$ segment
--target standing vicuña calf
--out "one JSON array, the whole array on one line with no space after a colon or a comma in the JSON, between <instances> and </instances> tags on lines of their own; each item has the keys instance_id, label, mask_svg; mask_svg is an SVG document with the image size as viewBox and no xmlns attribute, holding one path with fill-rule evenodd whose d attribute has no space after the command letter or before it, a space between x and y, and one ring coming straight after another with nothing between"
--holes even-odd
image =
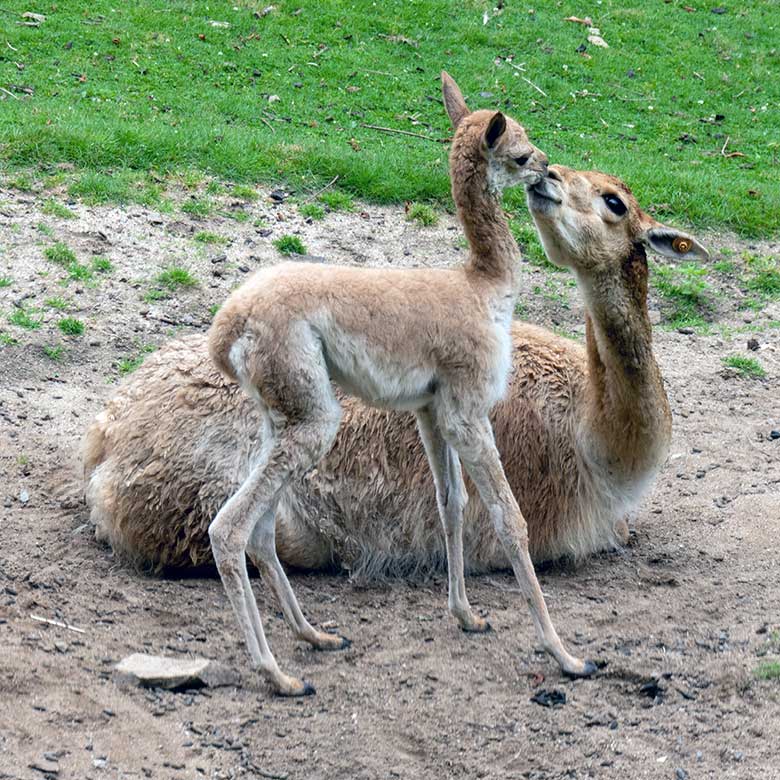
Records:
<instances>
[{"instance_id":1,"label":"standing vicu\u00f1a calf","mask_svg":"<svg viewBox=\"0 0 780 780\"><path fill-rule=\"evenodd\" d=\"M568 654L552 625L529 555L526 524L504 474L487 414L505 392L511 362L510 324L515 302L514 268L519 255L500 206L500 192L505 186L541 182L547 169L546 156L530 143L522 127L499 112L481 111L470 114L455 83L443 73L444 102L456 129L450 157L453 196L471 248L466 267L452 270L362 269L287 263L258 273L231 296L216 316L209 334L209 352L220 370L258 401L263 419L263 441L248 477L208 527L214 558L254 662L280 694L299 695L314 691L309 684L282 673L269 649L247 573L245 554L249 554L271 585L296 636L324 650L345 647L344 639L315 630L305 619L278 558L275 543L276 507L289 482L302 476L331 449L343 413L330 381L374 406L414 410L433 475L447 547L450 610L465 631L485 631L489 624L472 611L466 596L463 572L462 527L466 495L460 461L474 482L508 556L545 648L569 675L592 675L595 665Z\"/></svg>"}]
</instances>

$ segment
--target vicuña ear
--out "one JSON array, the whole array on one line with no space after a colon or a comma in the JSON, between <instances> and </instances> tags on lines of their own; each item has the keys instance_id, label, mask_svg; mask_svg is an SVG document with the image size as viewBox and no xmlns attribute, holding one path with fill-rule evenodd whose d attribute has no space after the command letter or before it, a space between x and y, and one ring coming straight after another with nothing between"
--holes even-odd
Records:
<instances>
[{"instance_id":1,"label":"vicu\u00f1a ear","mask_svg":"<svg viewBox=\"0 0 780 780\"><path fill-rule=\"evenodd\" d=\"M454 128L456 128L462 119L470 113L460 90L456 83L448 73L442 71L441 75L444 104L451 121Z\"/></svg>"},{"instance_id":2,"label":"vicu\u00f1a ear","mask_svg":"<svg viewBox=\"0 0 780 780\"><path fill-rule=\"evenodd\" d=\"M485 134L485 141L488 148L492 148L497 142L506 129L506 121L504 115L500 112L496 112L491 119Z\"/></svg>"},{"instance_id":3,"label":"vicu\u00f1a ear","mask_svg":"<svg viewBox=\"0 0 780 780\"><path fill-rule=\"evenodd\" d=\"M709 259L709 254L705 247L693 237L677 230L663 225L657 225L646 230L641 236L643 243L655 252L671 258L690 260L694 259L705 260Z\"/></svg>"}]
</instances>

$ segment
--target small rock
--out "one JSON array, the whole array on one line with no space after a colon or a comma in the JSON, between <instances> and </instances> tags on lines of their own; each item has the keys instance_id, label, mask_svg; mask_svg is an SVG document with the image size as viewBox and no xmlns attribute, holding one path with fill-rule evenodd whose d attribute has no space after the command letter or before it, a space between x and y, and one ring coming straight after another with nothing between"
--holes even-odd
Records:
<instances>
[{"instance_id":1,"label":"small rock","mask_svg":"<svg viewBox=\"0 0 780 780\"><path fill-rule=\"evenodd\" d=\"M283 190L279 189L274 189L269 195L270 199L275 202L280 203L284 202L287 197L287 195Z\"/></svg>"},{"instance_id":2,"label":"small rock","mask_svg":"<svg viewBox=\"0 0 780 780\"><path fill-rule=\"evenodd\" d=\"M24 504L28 503L29 499L29 495L28 491L24 490L22 490L19 495L19 501L23 504Z\"/></svg>"},{"instance_id":3,"label":"small rock","mask_svg":"<svg viewBox=\"0 0 780 780\"><path fill-rule=\"evenodd\" d=\"M34 762L29 764L28 767L33 770L48 776L58 775L59 771L59 768L56 762L45 760Z\"/></svg>"},{"instance_id":4,"label":"small rock","mask_svg":"<svg viewBox=\"0 0 780 780\"><path fill-rule=\"evenodd\" d=\"M703 759L703 755L701 751L696 751L695 755L697 763L701 763Z\"/></svg>"},{"instance_id":5,"label":"small rock","mask_svg":"<svg viewBox=\"0 0 780 780\"><path fill-rule=\"evenodd\" d=\"M759 347L759 341L755 338L750 338L747 342L747 349L753 351L758 351Z\"/></svg>"},{"instance_id":6,"label":"small rock","mask_svg":"<svg viewBox=\"0 0 780 780\"><path fill-rule=\"evenodd\" d=\"M124 658L115 668L114 678L116 683L146 687L158 687L170 690L179 690L206 686L211 687L237 685L239 680L236 672L216 662L202 658L186 658L182 659L136 653Z\"/></svg>"},{"instance_id":7,"label":"small rock","mask_svg":"<svg viewBox=\"0 0 780 780\"><path fill-rule=\"evenodd\" d=\"M769 439L774 440L780 439L780 431L778 430L771 430L769 434Z\"/></svg>"},{"instance_id":8,"label":"small rock","mask_svg":"<svg viewBox=\"0 0 780 780\"><path fill-rule=\"evenodd\" d=\"M683 769L678 767L675 771L675 776L676 780L687 780L689 774Z\"/></svg>"},{"instance_id":9,"label":"small rock","mask_svg":"<svg viewBox=\"0 0 780 780\"><path fill-rule=\"evenodd\" d=\"M695 332L694 328L690 327L681 327L679 328L678 329L678 333L685 335L691 335L695 333Z\"/></svg>"},{"instance_id":10,"label":"small rock","mask_svg":"<svg viewBox=\"0 0 780 780\"><path fill-rule=\"evenodd\" d=\"M564 692L556 689L551 690L541 689L534 694L530 699L530 701L545 707L552 708L566 704L566 696Z\"/></svg>"}]
</instances>

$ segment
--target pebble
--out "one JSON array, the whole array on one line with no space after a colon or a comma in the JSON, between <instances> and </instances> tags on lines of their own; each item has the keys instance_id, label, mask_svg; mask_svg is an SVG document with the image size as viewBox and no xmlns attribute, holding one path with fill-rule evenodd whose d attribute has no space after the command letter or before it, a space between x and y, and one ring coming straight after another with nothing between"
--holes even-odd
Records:
<instances>
[{"instance_id":1,"label":"pebble","mask_svg":"<svg viewBox=\"0 0 780 780\"><path fill-rule=\"evenodd\" d=\"M771 430L769 436L770 440L775 440L780 439L780 430Z\"/></svg>"},{"instance_id":2,"label":"pebble","mask_svg":"<svg viewBox=\"0 0 780 780\"><path fill-rule=\"evenodd\" d=\"M691 335L695 333L694 329L690 327L680 327L682 328L678 328L678 333L685 335Z\"/></svg>"},{"instance_id":3,"label":"pebble","mask_svg":"<svg viewBox=\"0 0 780 780\"><path fill-rule=\"evenodd\" d=\"M19 495L19 500L22 504L26 504L29 500L29 495L28 491L24 490L22 490Z\"/></svg>"},{"instance_id":4,"label":"pebble","mask_svg":"<svg viewBox=\"0 0 780 780\"><path fill-rule=\"evenodd\" d=\"M749 338L747 342L747 349L753 351L758 351L759 347L759 343L757 339L753 338Z\"/></svg>"},{"instance_id":5,"label":"pebble","mask_svg":"<svg viewBox=\"0 0 780 780\"><path fill-rule=\"evenodd\" d=\"M678 767L675 771L675 776L676 780L687 780L689 774L683 769Z\"/></svg>"}]
</instances>

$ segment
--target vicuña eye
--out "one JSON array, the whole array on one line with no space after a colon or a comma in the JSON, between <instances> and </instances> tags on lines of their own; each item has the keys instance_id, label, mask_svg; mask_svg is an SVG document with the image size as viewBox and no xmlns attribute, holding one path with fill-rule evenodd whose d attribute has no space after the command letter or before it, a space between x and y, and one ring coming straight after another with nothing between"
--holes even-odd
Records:
<instances>
[{"instance_id":1,"label":"vicu\u00f1a eye","mask_svg":"<svg viewBox=\"0 0 780 780\"><path fill-rule=\"evenodd\" d=\"M517 165L521 167L525 165L528 161L529 160L529 156L522 156L514 159Z\"/></svg>"},{"instance_id":2,"label":"vicu\u00f1a eye","mask_svg":"<svg viewBox=\"0 0 780 780\"><path fill-rule=\"evenodd\" d=\"M621 216L626 213L627 207L620 198L613 194L606 194L602 197L609 209L616 215Z\"/></svg>"}]
</instances>

